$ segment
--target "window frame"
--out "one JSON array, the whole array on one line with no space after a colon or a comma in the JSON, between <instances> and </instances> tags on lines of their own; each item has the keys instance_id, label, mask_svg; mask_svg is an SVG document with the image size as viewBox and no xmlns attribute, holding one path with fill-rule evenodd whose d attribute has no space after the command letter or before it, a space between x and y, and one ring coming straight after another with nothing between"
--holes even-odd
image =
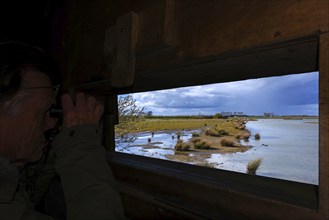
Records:
<instances>
[{"instance_id":1,"label":"window frame","mask_svg":"<svg viewBox=\"0 0 329 220\"><path fill-rule=\"evenodd\" d=\"M209 58L201 58L190 63L186 63L160 70L154 70L147 73L138 73L133 87L116 90L112 90L105 86L107 82L102 82L98 84L99 91L108 95L107 106L105 114L104 133L106 133L104 143L108 151L108 160L114 170L127 169L134 172L143 172L159 177L163 176L189 182L195 182L200 185L222 190L244 194L250 196L272 201L309 209L324 213L326 209L328 191L324 184L328 182L327 178L322 178L328 159L322 159L329 153L323 149L329 144L324 124L328 123L328 110L320 105L320 101L328 97L328 92L323 90L324 84L322 80L326 81L328 77L328 64L324 61L328 47L319 50L319 42L324 46L328 41L328 34L320 40L320 34L313 35L291 40L243 50L230 52ZM209 83L216 83L272 76L284 75L312 71L319 71L319 140L319 186L267 177L251 175L229 171L195 166L177 162L115 152L114 133L114 126L118 121L115 107L117 95L126 93L141 92L185 86L203 85ZM237 75L238 67L228 76L217 74L211 69L223 66L226 70L236 62L241 62L245 65L254 58L258 58L260 68L256 67L253 61L247 68L247 74ZM171 81L166 84L163 80L152 85L146 84L150 80L159 79L164 76L170 77L180 71L185 77L190 76L190 80L184 81L181 76L175 83ZM136 179L131 178L120 171L114 171L122 186L126 181L135 183ZM274 51L274 59L276 64L269 64L270 60L262 60L262 53ZM295 48L302 48L302 54L297 60L292 56L299 52L294 51ZM206 68L207 75L215 77L209 80L205 79L209 77L197 76ZM163 200L165 204L178 205L172 198ZM280 53L275 52L282 50L287 56L281 60L277 57ZM282 62L282 66L260 73L264 68L268 69L273 65L279 65ZM154 195L157 186L150 184L150 194ZM299 68L293 66L305 60ZM87 85L84 87L92 87L95 85ZM324 67L318 67L322 62ZM321 191L327 194L321 196ZM202 215L202 211L198 212L195 208L197 213ZM151 201L157 200L152 197ZM256 70L251 71L251 67ZM141 182L142 175L139 180Z\"/></svg>"}]
</instances>

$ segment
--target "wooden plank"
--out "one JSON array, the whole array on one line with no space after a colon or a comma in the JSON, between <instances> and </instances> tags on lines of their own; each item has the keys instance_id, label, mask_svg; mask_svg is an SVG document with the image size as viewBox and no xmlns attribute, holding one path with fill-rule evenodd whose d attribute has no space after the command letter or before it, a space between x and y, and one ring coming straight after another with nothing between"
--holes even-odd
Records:
<instances>
[{"instance_id":1,"label":"wooden plank","mask_svg":"<svg viewBox=\"0 0 329 220\"><path fill-rule=\"evenodd\" d=\"M173 33L174 23L174 8L175 2L172 0L160 0L162 1L157 1L150 7L148 7L143 11L139 13L141 21L140 24L140 32L138 44L138 51L139 55L151 52L160 50L166 48L171 47L173 43L174 31Z\"/></svg>"},{"instance_id":2,"label":"wooden plank","mask_svg":"<svg viewBox=\"0 0 329 220\"><path fill-rule=\"evenodd\" d=\"M319 209L324 218L327 219L329 218L329 34L324 34L326 35L321 35L320 40L319 65L320 79L319 83L320 91L319 103L320 113L319 130L320 134L319 155L320 155L319 162Z\"/></svg>"},{"instance_id":3,"label":"wooden plank","mask_svg":"<svg viewBox=\"0 0 329 220\"><path fill-rule=\"evenodd\" d=\"M162 42L173 42L172 46L160 51L152 50L148 53L140 53L136 62L136 72L144 73L154 69L161 69L172 66L211 56L215 56L232 51L241 50L276 42L285 41L312 34L321 33L328 31L328 12L329 8L327 0L279 0L275 1L253 0L246 1L242 0L223 0L219 1L213 0L191 0L187 1L175 1L174 6L169 10L157 10L160 12L167 11L165 17L155 18L163 28L162 21L172 27L172 31L160 32L164 29L158 29L158 32L149 27L150 33L137 44L143 47L138 47L142 52L142 48L150 48L168 37L156 39L157 33L172 33L172 40ZM114 24L116 18L120 15L131 11L135 11L140 14L149 8L158 7L164 9L165 5L163 0L152 1L148 0L135 1L131 0L101 0L96 2L72 0L70 10L67 14L65 32L59 42L58 48L66 53L68 62L62 64L65 75L70 75L67 79L67 84L73 85L108 78L108 73L104 74L98 69L102 62L104 43L104 32L106 28Z\"/></svg>"},{"instance_id":4,"label":"wooden plank","mask_svg":"<svg viewBox=\"0 0 329 220\"><path fill-rule=\"evenodd\" d=\"M125 211L128 212L128 216L133 219L189 219L200 220L204 219L192 210L188 209L182 205L180 208L176 207L180 204L176 203L174 206L160 196L158 197L151 192L147 192L143 190L140 190L130 185L123 182L119 182L119 188L121 195L122 193L123 202L125 206ZM148 207L142 207L136 208L136 200L138 200L138 205L145 203ZM146 213L142 211L143 209L148 211ZM131 201L127 201L128 198ZM179 198L176 199L179 200Z\"/></svg>"},{"instance_id":5,"label":"wooden plank","mask_svg":"<svg viewBox=\"0 0 329 220\"><path fill-rule=\"evenodd\" d=\"M145 193L147 195L146 200L160 207L166 207L165 204L182 210L181 212L175 211L182 214L189 209L191 214L208 219L302 219L320 219L316 212L317 200L317 187L312 185L293 182L227 171L201 167L175 162L119 153L109 154L109 162L116 178L120 182L124 185L123 192L132 196L138 196L136 192ZM139 196L142 201L144 200L143 196ZM311 203L307 206L307 201ZM304 208L305 205L309 208Z\"/></svg>"},{"instance_id":6,"label":"wooden plank","mask_svg":"<svg viewBox=\"0 0 329 220\"><path fill-rule=\"evenodd\" d=\"M224 82L254 78L314 71L318 68L317 58L318 48L318 35L313 35L307 37L265 46L238 51L234 51L217 56L207 57L190 62L165 68L150 70L148 72L136 73L134 85L129 88L123 88L119 90L114 90L109 87L109 81L102 81L95 83L81 85L81 88L90 88L98 90L103 93L125 93L146 91L196 85L200 85L209 83Z\"/></svg>"},{"instance_id":7,"label":"wooden plank","mask_svg":"<svg viewBox=\"0 0 329 220\"><path fill-rule=\"evenodd\" d=\"M135 54L136 44L138 39L139 17L136 13L130 12L118 18L115 27L115 33L114 52L112 69L111 82L111 86L117 88L127 87L132 85L134 81L135 67Z\"/></svg>"},{"instance_id":8,"label":"wooden plank","mask_svg":"<svg viewBox=\"0 0 329 220\"><path fill-rule=\"evenodd\" d=\"M105 32L104 47L104 53L105 59L108 63L108 61L112 61L113 57L114 48L115 36L115 26L111 26L111 27L106 28Z\"/></svg>"},{"instance_id":9,"label":"wooden plank","mask_svg":"<svg viewBox=\"0 0 329 220\"><path fill-rule=\"evenodd\" d=\"M261 0L239 1L223 0L219 1L209 0L205 1L193 0L188 1L176 1L175 8L174 37L174 47L170 50L164 50L160 52L147 54L137 57L136 68L137 72L142 72L158 68L158 69L196 59L221 54L230 51L244 49L293 39L304 36L328 31L326 24L328 17L328 1L318 0L293 0L265 1Z\"/></svg>"},{"instance_id":10,"label":"wooden plank","mask_svg":"<svg viewBox=\"0 0 329 220\"><path fill-rule=\"evenodd\" d=\"M104 144L105 148L109 151L114 151L115 147L115 125L119 123L118 114L118 109L117 96L115 95L107 95L106 98L105 108L104 115L104 120L103 127L104 125L103 134Z\"/></svg>"}]
</instances>

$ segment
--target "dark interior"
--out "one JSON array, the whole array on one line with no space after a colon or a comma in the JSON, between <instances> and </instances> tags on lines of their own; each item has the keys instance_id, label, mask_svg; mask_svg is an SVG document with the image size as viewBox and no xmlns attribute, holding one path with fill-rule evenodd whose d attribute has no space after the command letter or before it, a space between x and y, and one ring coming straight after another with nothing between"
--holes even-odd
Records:
<instances>
[{"instance_id":1,"label":"dark interior","mask_svg":"<svg viewBox=\"0 0 329 220\"><path fill-rule=\"evenodd\" d=\"M177 1L163 0L159 1L107 0L92 1L64 0L13 0L0 2L0 40L16 40L39 46L54 55L60 66L64 77L63 88L75 88L92 91L107 96L108 105L104 119L104 144L108 151L108 159L120 186L126 214L128 219L329 219L329 178L328 174L329 164L329 126L329 93L328 48L329 4L328 0L247 1L239 0L239 4L228 1ZM214 170L154 159L122 154L114 152L113 128L116 122L115 96L120 94L206 84L306 72L320 71L320 95L319 99L320 115L320 137L319 186L295 183L287 181ZM133 75L133 85L116 87L112 83L115 77L125 73L113 71L114 62L111 48L106 46L106 33L119 17L132 10L140 16L139 25L138 40L135 53L136 63Z\"/></svg>"}]
</instances>

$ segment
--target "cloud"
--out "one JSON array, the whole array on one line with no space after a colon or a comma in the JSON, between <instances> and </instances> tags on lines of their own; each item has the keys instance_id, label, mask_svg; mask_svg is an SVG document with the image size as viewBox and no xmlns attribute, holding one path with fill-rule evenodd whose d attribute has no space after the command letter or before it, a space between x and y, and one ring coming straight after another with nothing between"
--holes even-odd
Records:
<instances>
[{"instance_id":1,"label":"cloud","mask_svg":"<svg viewBox=\"0 0 329 220\"><path fill-rule=\"evenodd\" d=\"M198 86L180 88L140 93L134 93L133 97L136 101L137 105L146 107L146 111L152 111L154 115L181 115L212 114L223 111L239 111L251 115L261 115L265 112L271 112L282 115L289 114L297 114L318 115L318 87L319 75L317 71L312 73L298 74L276 77L263 78L240 81L225 83L221 83Z\"/></svg>"}]
</instances>

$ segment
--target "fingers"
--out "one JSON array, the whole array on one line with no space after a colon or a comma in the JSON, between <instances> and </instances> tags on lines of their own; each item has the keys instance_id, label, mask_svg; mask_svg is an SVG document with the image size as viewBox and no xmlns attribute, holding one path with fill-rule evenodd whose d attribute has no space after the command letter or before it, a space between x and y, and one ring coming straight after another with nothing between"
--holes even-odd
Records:
<instances>
[{"instance_id":1,"label":"fingers","mask_svg":"<svg viewBox=\"0 0 329 220\"><path fill-rule=\"evenodd\" d=\"M78 110L82 111L87 109L85 109L86 105L86 98L85 94L81 93L77 93L76 98L76 106L77 110Z\"/></svg>"},{"instance_id":2,"label":"fingers","mask_svg":"<svg viewBox=\"0 0 329 220\"><path fill-rule=\"evenodd\" d=\"M74 109L74 106L71 98L68 94L64 94L61 99L63 107L65 110L70 111Z\"/></svg>"},{"instance_id":3,"label":"fingers","mask_svg":"<svg viewBox=\"0 0 329 220\"><path fill-rule=\"evenodd\" d=\"M94 98L96 97L88 96L84 95L86 94L81 93L77 93L76 98L76 104L74 105L72 100L70 96L66 94L62 96L62 101L64 113L64 126L68 128L71 127L78 125L89 124L93 124L98 125L99 122L103 112L103 105Z\"/></svg>"},{"instance_id":4,"label":"fingers","mask_svg":"<svg viewBox=\"0 0 329 220\"><path fill-rule=\"evenodd\" d=\"M75 106L74 108L73 102L71 98L68 94L64 94L61 98L62 103L63 107L63 112L64 116L63 121L65 127L70 127L74 126L76 120L75 117Z\"/></svg>"},{"instance_id":5,"label":"fingers","mask_svg":"<svg viewBox=\"0 0 329 220\"><path fill-rule=\"evenodd\" d=\"M95 120L97 120L97 117L99 122L99 118L100 119L102 115L104 110L104 106L102 104L98 103L95 107L95 111L94 111L96 119L95 117Z\"/></svg>"},{"instance_id":6,"label":"fingers","mask_svg":"<svg viewBox=\"0 0 329 220\"><path fill-rule=\"evenodd\" d=\"M96 101L95 97L92 96L88 96L87 99L87 107L89 111L94 111L96 106Z\"/></svg>"}]
</instances>

